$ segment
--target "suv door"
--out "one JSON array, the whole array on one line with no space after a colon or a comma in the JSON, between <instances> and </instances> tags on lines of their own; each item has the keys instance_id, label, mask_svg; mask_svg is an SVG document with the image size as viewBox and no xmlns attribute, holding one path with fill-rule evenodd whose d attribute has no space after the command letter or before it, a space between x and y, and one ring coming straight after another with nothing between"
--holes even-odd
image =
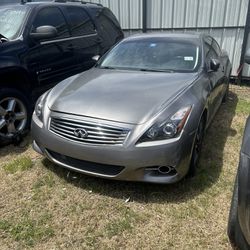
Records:
<instances>
[{"instance_id":1,"label":"suv door","mask_svg":"<svg viewBox=\"0 0 250 250\"><path fill-rule=\"evenodd\" d=\"M38 68L36 73L38 78L39 85L41 85L46 88L48 88L52 86L56 83L69 76L75 74L75 67L74 52L72 48L68 26L63 15L61 11L58 7L45 7L40 9L33 20L32 25L31 32L35 32L36 28L42 26L49 25L55 27L57 30L57 36L52 39L44 39L39 41L35 41L35 46L33 50L38 51L37 56Z\"/></svg>"},{"instance_id":2,"label":"suv door","mask_svg":"<svg viewBox=\"0 0 250 250\"><path fill-rule=\"evenodd\" d=\"M213 117L220 105L222 100L221 93L221 89L223 82L224 75L223 70L223 66L221 62L220 57L214 49L212 45L213 44L213 40L210 36L205 39L205 57L207 72L210 83L211 89L211 93L209 99L210 112L210 117ZM215 59L220 61L220 66L217 71L212 71L210 68L210 63L212 59Z\"/></svg>"},{"instance_id":3,"label":"suv door","mask_svg":"<svg viewBox=\"0 0 250 250\"><path fill-rule=\"evenodd\" d=\"M101 54L100 47L98 35L96 31L96 27L88 14L82 7L72 6L68 6L63 9L66 17L69 24L71 36L72 36L71 45L76 55L77 71L80 72L88 69L93 66L96 62L92 58L93 56Z\"/></svg>"}]
</instances>

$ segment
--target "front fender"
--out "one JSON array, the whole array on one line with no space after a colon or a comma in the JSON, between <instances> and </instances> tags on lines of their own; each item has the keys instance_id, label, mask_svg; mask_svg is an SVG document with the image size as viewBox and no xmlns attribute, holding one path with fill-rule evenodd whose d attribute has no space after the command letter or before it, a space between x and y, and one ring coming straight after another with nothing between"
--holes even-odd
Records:
<instances>
[{"instance_id":1,"label":"front fender","mask_svg":"<svg viewBox=\"0 0 250 250\"><path fill-rule=\"evenodd\" d=\"M6 56L0 56L0 73L3 72L10 70L8 69L11 68L20 68L20 62L16 57Z\"/></svg>"}]
</instances>

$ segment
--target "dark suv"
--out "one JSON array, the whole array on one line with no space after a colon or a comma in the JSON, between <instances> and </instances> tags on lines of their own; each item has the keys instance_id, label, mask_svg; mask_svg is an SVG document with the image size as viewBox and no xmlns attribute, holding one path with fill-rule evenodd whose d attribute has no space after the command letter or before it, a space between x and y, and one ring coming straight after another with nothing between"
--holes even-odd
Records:
<instances>
[{"instance_id":1,"label":"dark suv","mask_svg":"<svg viewBox=\"0 0 250 250\"><path fill-rule=\"evenodd\" d=\"M103 55L112 46L124 37L123 33L117 20L111 11L99 4L96 4L73 0L69 1L60 0L52 2L18 4L5 6L0 7L0 144L4 141L9 140L26 130L29 124L34 102L39 95L60 81L68 77L90 68L96 63L92 58L96 55Z\"/></svg>"}]
</instances>

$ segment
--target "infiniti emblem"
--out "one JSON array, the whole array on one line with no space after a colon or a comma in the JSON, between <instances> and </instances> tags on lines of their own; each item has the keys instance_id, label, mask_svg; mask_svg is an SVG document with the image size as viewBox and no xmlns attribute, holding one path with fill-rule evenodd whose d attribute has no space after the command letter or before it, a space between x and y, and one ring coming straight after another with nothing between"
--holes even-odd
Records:
<instances>
[{"instance_id":1,"label":"infiniti emblem","mask_svg":"<svg viewBox=\"0 0 250 250\"><path fill-rule=\"evenodd\" d=\"M80 128L76 128L74 131L74 135L79 138L83 138L83 139L88 137L88 133L86 129Z\"/></svg>"}]
</instances>

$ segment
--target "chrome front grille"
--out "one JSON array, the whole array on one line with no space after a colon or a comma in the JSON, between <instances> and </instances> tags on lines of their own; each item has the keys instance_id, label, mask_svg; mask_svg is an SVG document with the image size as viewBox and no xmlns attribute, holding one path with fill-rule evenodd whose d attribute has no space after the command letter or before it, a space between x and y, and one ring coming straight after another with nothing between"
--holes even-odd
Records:
<instances>
[{"instance_id":1,"label":"chrome front grille","mask_svg":"<svg viewBox=\"0 0 250 250\"><path fill-rule=\"evenodd\" d=\"M126 138L128 134L129 130L121 128L103 124L78 120L74 120L66 118L51 117L50 124L50 131L51 131L60 136L74 141L79 142L91 144L99 144L118 145L122 145Z\"/></svg>"}]
</instances>

